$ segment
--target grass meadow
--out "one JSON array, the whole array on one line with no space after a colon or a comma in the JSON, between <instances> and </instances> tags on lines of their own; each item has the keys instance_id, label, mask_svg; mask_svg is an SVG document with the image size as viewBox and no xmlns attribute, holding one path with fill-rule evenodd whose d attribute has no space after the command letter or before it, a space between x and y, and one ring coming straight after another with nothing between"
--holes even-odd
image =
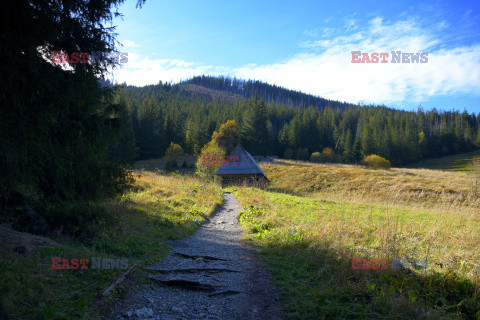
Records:
<instances>
[{"instance_id":1,"label":"grass meadow","mask_svg":"<svg viewBox=\"0 0 480 320\"><path fill-rule=\"evenodd\" d=\"M128 259L128 267L136 266L132 274L134 278L142 279L143 266L157 261L169 252L170 247L163 243L167 240L182 239L192 234L223 202L221 189L212 184L205 185L198 179L188 176L146 171L134 171L135 180L130 191L117 199L103 203L85 204L59 209L64 216L75 215L85 215L89 210L91 219L82 222L71 230L63 233L56 240L61 246L36 250L30 255L21 255L0 250L0 273L1 311L6 319L98 319L101 314L108 309L114 299L123 295L128 288L124 282L105 300L101 297L102 292L112 284L118 276L127 270L116 269L56 270L51 269L51 257L71 258L86 258L97 257L117 259Z\"/></svg>"},{"instance_id":2,"label":"grass meadow","mask_svg":"<svg viewBox=\"0 0 480 320\"><path fill-rule=\"evenodd\" d=\"M192 234L222 203L222 191L232 191L242 204L240 221L245 233L244 241L254 249L269 268L281 293L283 310L289 319L480 319L480 195L475 192L472 172L407 169L375 170L353 165L331 164L315 164L297 161L280 160L275 164L266 164L261 167L273 183L266 190L244 187L231 187L223 190L216 184L203 182L194 176L191 169L178 169L172 172L157 170L165 162L152 160L136 164L139 169L133 172L134 181L129 191L113 201L58 208L58 214L67 217L76 215L88 217L53 239L62 246L39 249L28 255L0 251L0 291L2 295L1 307L4 318L27 319L97 319L137 281L144 281L143 267L165 256L171 248L164 241L184 238ZM98 257L128 260L128 266L136 266L128 281L122 284L104 301L100 295L124 270L51 270L51 257L74 258ZM369 261L376 259L428 259L427 268L392 269L390 263L386 269L352 269L352 257Z\"/></svg>"},{"instance_id":3,"label":"grass meadow","mask_svg":"<svg viewBox=\"0 0 480 320\"><path fill-rule=\"evenodd\" d=\"M474 158L480 157L480 150L476 150L471 152L450 156L438 158L428 159L422 162L416 163L408 167L411 168L423 168L439 170L451 171L468 172L472 170L472 162Z\"/></svg>"},{"instance_id":4,"label":"grass meadow","mask_svg":"<svg viewBox=\"0 0 480 320\"><path fill-rule=\"evenodd\" d=\"M282 294L284 310L290 319L480 319L480 203L477 196L472 193L472 176L468 173L413 169L374 170L352 165L322 165L291 161L281 161L276 165L263 165L263 170L272 181L270 189L232 188L244 208L241 218L247 240L271 268ZM416 268L392 269L390 263L388 269L352 269L353 257L371 261L375 259L428 259L427 269Z\"/></svg>"}]
</instances>

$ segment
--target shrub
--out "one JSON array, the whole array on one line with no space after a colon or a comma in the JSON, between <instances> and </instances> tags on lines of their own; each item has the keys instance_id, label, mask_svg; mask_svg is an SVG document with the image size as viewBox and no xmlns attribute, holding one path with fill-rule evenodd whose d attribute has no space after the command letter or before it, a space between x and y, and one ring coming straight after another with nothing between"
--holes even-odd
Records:
<instances>
[{"instance_id":1,"label":"shrub","mask_svg":"<svg viewBox=\"0 0 480 320\"><path fill-rule=\"evenodd\" d=\"M184 155L184 151L182 147L179 145L172 142L171 142L165 153L165 156L168 157L177 157L182 156Z\"/></svg>"},{"instance_id":2,"label":"shrub","mask_svg":"<svg viewBox=\"0 0 480 320\"><path fill-rule=\"evenodd\" d=\"M328 148L324 148L321 154L322 160L324 162L336 162L337 158L337 156L333 150L331 148L327 147Z\"/></svg>"},{"instance_id":3,"label":"shrub","mask_svg":"<svg viewBox=\"0 0 480 320\"><path fill-rule=\"evenodd\" d=\"M222 159L225 154L225 150L223 148L219 147L217 143L211 141L203 147L201 151L201 155L197 158L196 167L196 174L201 178L205 180L215 180L215 174L221 166L215 163L215 159ZM207 164L203 163L204 161L202 155L206 155L209 159ZM210 160L210 159L214 158L211 162Z\"/></svg>"},{"instance_id":4,"label":"shrub","mask_svg":"<svg viewBox=\"0 0 480 320\"><path fill-rule=\"evenodd\" d=\"M391 164L390 161L380 156L373 154L366 157L362 160L362 164L370 167L383 169L387 169L387 170L391 168Z\"/></svg>"},{"instance_id":5,"label":"shrub","mask_svg":"<svg viewBox=\"0 0 480 320\"><path fill-rule=\"evenodd\" d=\"M315 162L317 163L322 162L322 157L320 152L313 152L311 156L310 155L310 160L311 162Z\"/></svg>"}]
</instances>

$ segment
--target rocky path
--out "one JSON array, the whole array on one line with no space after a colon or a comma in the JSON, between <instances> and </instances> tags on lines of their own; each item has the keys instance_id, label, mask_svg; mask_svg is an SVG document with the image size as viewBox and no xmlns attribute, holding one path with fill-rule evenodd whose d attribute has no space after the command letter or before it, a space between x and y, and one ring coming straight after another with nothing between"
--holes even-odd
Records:
<instances>
[{"instance_id":1,"label":"rocky path","mask_svg":"<svg viewBox=\"0 0 480 320\"><path fill-rule=\"evenodd\" d=\"M112 315L112 319L162 319L167 320L184 319L282 319L278 307L278 295L275 289L270 283L268 275L261 263L256 259L251 251L241 245L242 230L237 222L241 208L236 198L231 193L224 193L224 204L194 235L183 241L174 241L169 243L173 248L171 254L159 263L150 267L149 284L141 285L127 296Z\"/></svg>"}]
</instances>

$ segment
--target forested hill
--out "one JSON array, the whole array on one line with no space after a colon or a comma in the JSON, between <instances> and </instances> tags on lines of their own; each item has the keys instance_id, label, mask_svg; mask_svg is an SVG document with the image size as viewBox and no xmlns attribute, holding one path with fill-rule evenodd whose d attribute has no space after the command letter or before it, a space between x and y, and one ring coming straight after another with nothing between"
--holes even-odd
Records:
<instances>
[{"instance_id":1,"label":"forested hill","mask_svg":"<svg viewBox=\"0 0 480 320\"><path fill-rule=\"evenodd\" d=\"M287 106L300 107L313 107L318 109L322 109L326 107L343 110L347 108L355 106L354 104L326 99L297 91L287 89L274 85L269 84L256 80L239 80L235 78L206 76L197 76L183 83L184 84L191 84L226 94L240 96L246 98L250 98L256 93L267 103L283 104Z\"/></svg>"},{"instance_id":2,"label":"forested hill","mask_svg":"<svg viewBox=\"0 0 480 320\"><path fill-rule=\"evenodd\" d=\"M272 154L281 157L308 160L312 154L330 148L335 152L337 162L357 163L367 155L377 154L391 161L393 165L404 165L428 158L450 155L480 148L479 115L456 111L441 112L434 110L403 111L380 106L359 106L331 101L254 81L230 80L226 78L198 77L176 85L162 83L141 87L126 86L117 92L117 101L125 104L131 115L131 135L123 141L135 141L141 159L162 157L171 142L178 144L189 154L199 154L203 146L211 139L213 132L229 120L235 120L239 127L242 143L253 155Z\"/></svg>"},{"instance_id":3,"label":"forested hill","mask_svg":"<svg viewBox=\"0 0 480 320\"><path fill-rule=\"evenodd\" d=\"M239 80L235 78L206 76L195 76L192 79L172 85L167 83L161 83L157 85L150 85L143 87L138 87L128 86L130 93L138 98L146 93L150 95L154 92L165 90L174 93L181 93L185 95L192 95L206 100L221 99L232 101L239 99L250 99L256 92L267 104L271 103L291 107L301 108L312 107L321 110L326 107L341 111L358 106L351 103L330 100L277 86L266 83L256 80Z\"/></svg>"}]
</instances>

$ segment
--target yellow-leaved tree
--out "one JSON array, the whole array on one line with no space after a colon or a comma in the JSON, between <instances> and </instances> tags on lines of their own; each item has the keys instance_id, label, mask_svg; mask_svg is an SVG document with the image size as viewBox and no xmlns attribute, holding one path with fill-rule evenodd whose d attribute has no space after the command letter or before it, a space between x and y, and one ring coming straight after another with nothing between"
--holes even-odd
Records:
<instances>
[{"instance_id":1,"label":"yellow-leaved tree","mask_svg":"<svg viewBox=\"0 0 480 320\"><path fill-rule=\"evenodd\" d=\"M205 180L215 180L215 174L223 163L224 161L228 161L225 156L233 151L233 150L240 140L239 127L235 120L228 120L227 122L221 125L218 132L216 130L212 135L212 139L202 148L201 153L196 162L196 174Z\"/></svg>"},{"instance_id":2,"label":"yellow-leaved tree","mask_svg":"<svg viewBox=\"0 0 480 320\"><path fill-rule=\"evenodd\" d=\"M229 120L220 126L219 131L215 131L212 136L212 141L216 143L219 147L223 148L226 153L229 154L232 152L240 140L239 127L235 120Z\"/></svg>"}]
</instances>

